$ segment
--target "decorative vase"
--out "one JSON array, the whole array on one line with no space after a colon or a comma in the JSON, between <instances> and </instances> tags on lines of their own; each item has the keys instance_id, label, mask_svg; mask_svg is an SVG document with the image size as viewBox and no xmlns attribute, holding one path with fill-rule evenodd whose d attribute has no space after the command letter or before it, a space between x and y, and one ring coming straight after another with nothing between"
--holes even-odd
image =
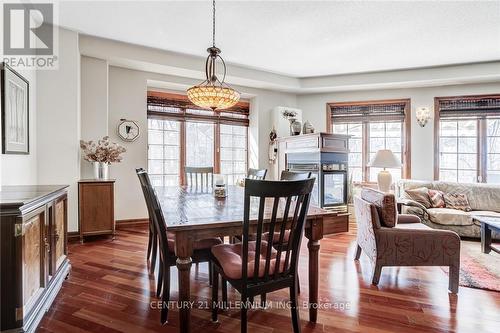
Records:
<instances>
[{"instance_id":1,"label":"decorative vase","mask_svg":"<svg viewBox=\"0 0 500 333\"><path fill-rule=\"evenodd\" d=\"M310 121L308 120L304 123L303 128L303 134L309 134L314 133L314 127Z\"/></svg>"},{"instance_id":2,"label":"decorative vase","mask_svg":"<svg viewBox=\"0 0 500 333\"><path fill-rule=\"evenodd\" d=\"M94 177L95 179L104 180L108 179L109 175L109 164L105 162L93 162Z\"/></svg>"},{"instance_id":3,"label":"decorative vase","mask_svg":"<svg viewBox=\"0 0 500 333\"><path fill-rule=\"evenodd\" d=\"M298 135L300 134L302 129L302 125L301 122L295 119L291 119L293 120L290 120L290 131L292 136Z\"/></svg>"}]
</instances>

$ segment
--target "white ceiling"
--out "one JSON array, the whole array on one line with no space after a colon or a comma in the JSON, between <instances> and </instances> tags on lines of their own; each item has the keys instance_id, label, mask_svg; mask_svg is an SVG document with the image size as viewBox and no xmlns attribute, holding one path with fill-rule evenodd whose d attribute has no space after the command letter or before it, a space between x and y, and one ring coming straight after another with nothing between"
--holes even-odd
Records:
<instances>
[{"instance_id":1,"label":"white ceiling","mask_svg":"<svg viewBox=\"0 0 500 333\"><path fill-rule=\"evenodd\" d=\"M216 45L222 49L222 55L227 62L297 77L305 77L432 66L494 60L500 60L500 1L473 1L467 2L431 1L427 2L397 1L219 1L217 3L217 30ZM211 0L195 1L68 1L59 3L59 25L91 35L187 54L206 56L206 48L211 45Z\"/></svg>"}]
</instances>

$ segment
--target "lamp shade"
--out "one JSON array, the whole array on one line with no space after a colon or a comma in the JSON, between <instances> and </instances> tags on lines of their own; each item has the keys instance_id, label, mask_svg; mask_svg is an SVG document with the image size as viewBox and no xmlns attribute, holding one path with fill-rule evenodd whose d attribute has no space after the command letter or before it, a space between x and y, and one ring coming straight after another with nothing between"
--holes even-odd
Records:
<instances>
[{"instance_id":1,"label":"lamp shade","mask_svg":"<svg viewBox=\"0 0 500 333\"><path fill-rule=\"evenodd\" d=\"M384 150L378 150L376 154L372 160L370 161L369 166L373 167L384 168L399 168L401 167L401 163L391 150L387 149L382 149Z\"/></svg>"}]
</instances>

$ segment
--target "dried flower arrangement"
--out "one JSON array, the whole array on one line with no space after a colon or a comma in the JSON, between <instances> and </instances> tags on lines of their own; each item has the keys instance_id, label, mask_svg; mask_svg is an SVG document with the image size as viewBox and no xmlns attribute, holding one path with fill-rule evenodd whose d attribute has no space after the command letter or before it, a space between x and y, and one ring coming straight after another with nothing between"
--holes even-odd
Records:
<instances>
[{"instance_id":1,"label":"dried flower arrangement","mask_svg":"<svg viewBox=\"0 0 500 333\"><path fill-rule=\"evenodd\" d=\"M286 109L282 111L282 116L283 118L288 120L291 121L291 119L295 119L297 115L297 112L293 110L290 110Z\"/></svg>"},{"instance_id":2,"label":"dried flower arrangement","mask_svg":"<svg viewBox=\"0 0 500 333\"><path fill-rule=\"evenodd\" d=\"M110 163L121 162L122 158L121 154L127 151L125 148L116 143L110 142L109 137L110 136L106 136L96 142L94 141L88 141L80 140L80 146L83 152L83 156L86 161L93 162L101 162L109 164Z\"/></svg>"}]
</instances>

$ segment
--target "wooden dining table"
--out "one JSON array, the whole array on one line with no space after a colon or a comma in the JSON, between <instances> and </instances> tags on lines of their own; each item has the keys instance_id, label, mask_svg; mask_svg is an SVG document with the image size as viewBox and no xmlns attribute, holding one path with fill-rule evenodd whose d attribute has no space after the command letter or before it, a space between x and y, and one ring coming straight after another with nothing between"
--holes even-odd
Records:
<instances>
[{"instance_id":1,"label":"wooden dining table","mask_svg":"<svg viewBox=\"0 0 500 333\"><path fill-rule=\"evenodd\" d=\"M168 231L175 234L175 251L177 258L176 265L178 269L179 295L179 332L190 332L190 300L191 296L190 289L190 274L192 263L193 245L195 241L213 237L220 237L241 235L243 230L244 194L244 188L237 186L227 186L227 196L223 199L215 198L211 187L199 188L184 186L163 187L155 187L166 222ZM305 236L308 240L309 268L309 322L317 322L317 312L319 273L319 257L320 241L323 236L323 219L335 213L310 205L305 226ZM250 211L250 231L256 232L252 227L252 223L257 216L257 206L256 209Z\"/></svg>"}]
</instances>

